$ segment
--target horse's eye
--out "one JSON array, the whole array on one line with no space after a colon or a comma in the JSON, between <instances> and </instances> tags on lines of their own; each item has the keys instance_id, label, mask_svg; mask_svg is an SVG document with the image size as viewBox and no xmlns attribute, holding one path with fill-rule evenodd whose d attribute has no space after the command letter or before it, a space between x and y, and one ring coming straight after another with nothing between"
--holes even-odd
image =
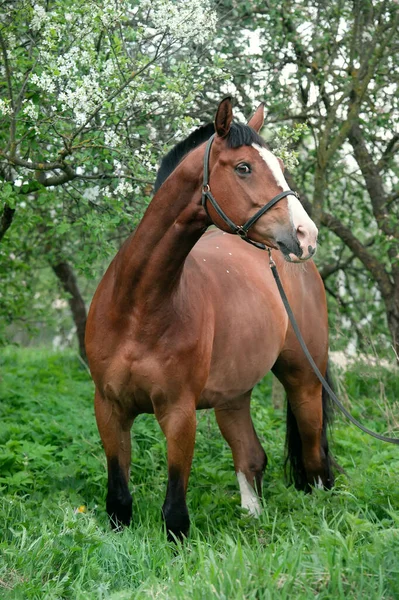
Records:
<instances>
[{"instance_id":1,"label":"horse's eye","mask_svg":"<svg viewBox=\"0 0 399 600\"><path fill-rule=\"evenodd\" d=\"M239 163L236 167L235 169L238 174L238 175L243 176L249 175L252 171L251 166L247 163Z\"/></svg>"}]
</instances>

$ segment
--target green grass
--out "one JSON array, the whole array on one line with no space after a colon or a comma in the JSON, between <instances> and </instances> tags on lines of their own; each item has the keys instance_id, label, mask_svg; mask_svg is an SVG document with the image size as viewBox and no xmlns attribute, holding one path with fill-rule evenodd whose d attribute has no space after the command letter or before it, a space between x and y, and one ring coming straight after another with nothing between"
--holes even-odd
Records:
<instances>
[{"instance_id":1,"label":"green grass","mask_svg":"<svg viewBox=\"0 0 399 600\"><path fill-rule=\"evenodd\" d=\"M399 599L399 449L369 438L337 417L331 449L347 474L339 476L334 492L316 491L309 496L285 486L283 474L284 413L271 407L271 377L267 377L254 393L253 413L257 431L270 459L264 485L263 514L256 521L242 512L230 452L219 433L211 412L198 413L198 434L188 497L192 525L189 540L177 549L167 542L160 515L166 484L165 443L153 416L140 416L134 425L131 488L133 492L133 526L119 534L110 531L104 509L106 488L105 459L96 428L92 404L93 386L87 373L72 354L55 354L46 351L9 349L2 352L0 390L0 599L99 599L128 600L136 598L196 599L340 598ZM348 393L352 412L369 426L384 433L387 421L398 423L399 380L396 373L358 367L340 378ZM84 505L86 512L77 512Z\"/></svg>"}]
</instances>

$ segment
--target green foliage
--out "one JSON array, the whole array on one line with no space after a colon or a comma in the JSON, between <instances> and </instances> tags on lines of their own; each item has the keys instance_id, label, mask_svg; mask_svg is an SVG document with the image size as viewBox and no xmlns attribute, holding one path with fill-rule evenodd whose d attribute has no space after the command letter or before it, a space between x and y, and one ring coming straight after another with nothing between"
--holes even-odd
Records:
<instances>
[{"instance_id":1,"label":"green foliage","mask_svg":"<svg viewBox=\"0 0 399 600\"><path fill-rule=\"evenodd\" d=\"M292 149L292 145L300 141L302 137L307 135L309 132L309 128L306 123L294 123L293 126L283 126L278 129L273 140L273 152L283 161L285 168L292 172L299 165L299 152Z\"/></svg>"},{"instance_id":2,"label":"green foliage","mask_svg":"<svg viewBox=\"0 0 399 600\"><path fill-rule=\"evenodd\" d=\"M219 433L212 413L198 412L198 428L194 461L188 495L192 526L189 540L176 551L166 540L159 513L166 487L165 442L153 416L141 415L134 424L131 487L133 491L134 520L132 526L120 534L110 532L104 508L106 489L105 458L95 425L92 402L93 390L89 375L71 354L5 349L1 355L0 452L2 540L0 544L0 595L4 600L50 598L133 600L141 598L209 599L310 598L396 598L399 594L397 556L399 549L399 496L397 482L399 463L397 448L370 439L338 417L334 430L332 450L347 474L339 476L334 492L315 491L308 496L286 487L283 478L284 414L270 406L271 378L267 377L254 391L253 412L256 429L269 457L263 496L264 511L258 520L251 519L240 508L239 494L230 452ZM397 422L399 411L393 400L398 397L398 377L386 371L358 367L338 379L347 386L351 408L368 425L384 432L386 425L382 408L391 410Z\"/></svg>"},{"instance_id":3,"label":"green foliage","mask_svg":"<svg viewBox=\"0 0 399 600\"><path fill-rule=\"evenodd\" d=\"M38 325L50 315L48 326L54 316L48 304L59 296L55 277L47 278L49 302L43 306L33 300L41 292L42 270L65 260L84 278L99 277L123 240L136 227L150 199L156 166L166 147L175 137L179 139L199 121L189 115L189 107L210 79L217 81L226 80L220 57L201 66L201 52L216 23L216 14L207 0L189 3L139 0L53 2L18 0L4 5L0 15L0 60L3 76L0 83L0 136L0 219L5 204L16 210L13 222L0 247L0 268L2 287L0 298L0 341L12 338L20 323ZM11 318L15 328L6 330ZM89 283L87 302L93 290Z\"/></svg>"}]
</instances>

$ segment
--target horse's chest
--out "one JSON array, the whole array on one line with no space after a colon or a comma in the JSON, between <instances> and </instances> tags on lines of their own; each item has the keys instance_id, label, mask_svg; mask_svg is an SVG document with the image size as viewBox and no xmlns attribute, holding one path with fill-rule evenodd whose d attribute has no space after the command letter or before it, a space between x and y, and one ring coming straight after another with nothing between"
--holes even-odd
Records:
<instances>
[{"instance_id":1,"label":"horse's chest","mask_svg":"<svg viewBox=\"0 0 399 600\"><path fill-rule=\"evenodd\" d=\"M202 389L206 380L210 351L210 344L207 352L203 346L203 341L192 335L186 335L184 340L173 335L161 339L156 343L147 344L132 335L128 343L121 347L110 360L104 379L104 393L109 400L122 404L134 412L153 412L155 405L167 398L176 398L181 395Z\"/></svg>"}]
</instances>

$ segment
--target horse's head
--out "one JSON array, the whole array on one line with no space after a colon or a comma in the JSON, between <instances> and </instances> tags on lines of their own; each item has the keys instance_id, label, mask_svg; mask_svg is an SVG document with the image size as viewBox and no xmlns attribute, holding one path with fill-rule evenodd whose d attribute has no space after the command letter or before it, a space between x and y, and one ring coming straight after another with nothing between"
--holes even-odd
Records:
<instances>
[{"instance_id":1,"label":"horse's head","mask_svg":"<svg viewBox=\"0 0 399 600\"><path fill-rule=\"evenodd\" d=\"M286 260L293 262L305 261L313 256L316 250L318 229L307 214L295 193L291 191L283 175L283 163L268 150L265 143L258 133L263 124L264 116L263 104L259 107L246 125L232 123L232 107L230 98L226 98L219 105L215 120L215 136L208 145L204 161L204 171L203 202L213 222L224 231L231 232L237 227L235 232L254 241L272 248L280 248ZM208 163L209 177L206 173Z\"/></svg>"}]
</instances>

